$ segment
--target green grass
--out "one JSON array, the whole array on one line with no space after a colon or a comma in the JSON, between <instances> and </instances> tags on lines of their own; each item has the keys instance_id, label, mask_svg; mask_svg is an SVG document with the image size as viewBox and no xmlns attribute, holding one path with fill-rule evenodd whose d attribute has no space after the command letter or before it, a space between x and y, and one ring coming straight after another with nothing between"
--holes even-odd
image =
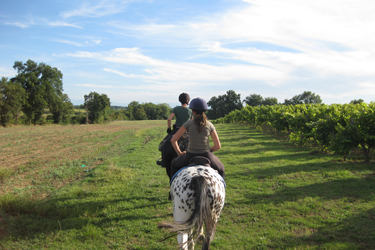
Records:
<instances>
[{"instance_id":1,"label":"green grass","mask_svg":"<svg viewBox=\"0 0 375 250\"><path fill-rule=\"evenodd\" d=\"M325 154L316 154L315 149L294 147L290 143L282 141L244 125L217 124L216 126L223 148L216 153L225 165L227 190L226 201L211 249L373 249L375 245L375 194L374 163L350 162L342 162L340 156ZM53 191L50 196L42 200L33 200L22 190L18 196L6 195L0 197L0 213L1 219L0 248L5 249L176 249L176 238L161 241L167 234L157 228L158 221L172 221L172 204L168 199L169 185L165 170L155 163L160 154L158 145L165 135L165 127L141 128L148 123L142 122L138 130L113 137L109 137L111 144L95 153L95 158L103 160L104 163L87 172L84 177ZM51 176L46 176L44 182L51 178L72 178L74 164L65 164L66 169L57 168L48 172Z\"/></svg>"}]
</instances>

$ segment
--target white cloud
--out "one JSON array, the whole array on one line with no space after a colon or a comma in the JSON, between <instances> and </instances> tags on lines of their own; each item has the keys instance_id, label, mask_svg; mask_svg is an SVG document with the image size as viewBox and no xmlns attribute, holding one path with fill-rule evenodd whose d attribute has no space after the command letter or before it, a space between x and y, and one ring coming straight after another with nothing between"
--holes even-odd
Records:
<instances>
[{"instance_id":1,"label":"white cloud","mask_svg":"<svg viewBox=\"0 0 375 250\"><path fill-rule=\"evenodd\" d=\"M74 86L83 87L92 88L97 89L95 88L103 89L101 88L110 89L117 89L120 87L116 86L106 85L92 84L84 83L82 84L74 84Z\"/></svg>"},{"instance_id":2,"label":"white cloud","mask_svg":"<svg viewBox=\"0 0 375 250\"><path fill-rule=\"evenodd\" d=\"M284 1L264 0L260 1L246 0L249 6L240 10L229 11L223 16L217 16L205 17L204 20L173 24L150 24L131 26L118 23L111 23L121 29L136 30L138 35L142 35L154 40L163 40L167 43L176 45L187 44L194 48L202 47L202 51L212 52L205 56L216 57L224 57L231 60L237 60L264 66L278 72L284 72L278 82L282 81L286 78L285 74L292 72L301 67L314 71L319 75L331 75L340 74L348 76L374 76L373 69L375 65L375 37L370 32L375 26L375 4L370 0L362 0L358 1L350 0L333 0L328 3L323 0L309 2L297 0L288 0ZM234 48L238 42L255 42L276 45L281 48L272 50L250 48L244 49L225 49L226 45L231 44ZM294 52L285 52L287 50Z\"/></svg>"},{"instance_id":3,"label":"white cloud","mask_svg":"<svg viewBox=\"0 0 375 250\"><path fill-rule=\"evenodd\" d=\"M94 45L100 45L101 41L100 39L89 38L89 39L82 43L83 42L78 42L62 39L54 39L51 41L60 42L58 43L63 43L79 47L86 47ZM76 57L80 57L78 56L76 55ZM82 39L81 37L80 39ZM85 39L84 37L83 39Z\"/></svg>"},{"instance_id":4,"label":"white cloud","mask_svg":"<svg viewBox=\"0 0 375 250\"><path fill-rule=\"evenodd\" d=\"M371 0L362 0L358 1L350 0L346 1L336 0L332 0L328 2L323 0L309 1L290 0L280 1L269 0L255 1L249 1L252 5L238 12L230 12L219 20L212 20L215 25L211 25L209 29L205 29L206 33L220 34L221 38L238 39L244 39L248 41L261 41L288 47L301 51L322 50L320 46L322 41L338 43L350 48L355 48L359 49L370 44L375 40L374 36L369 37L368 32L375 25L375 16L371 14L375 10L375 6ZM199 29L208 25L203 26L198 23L194 26Z\"/></svg>"},{"instance_id":5,"label":"white cloud","mask_svg":"<svg viewBox=\"0 0 375 250\"><path fill-rule=\"evenodd\" d=\"M148 56L141 48L118 48L107 51L97 52L81 51L64 55L67 56L106 62L106 66L98 66L108 73L132 79L151 89L150 83L154 83L156 89L169 88L180 86L212 86L210 95L221 92L223 88L232 89L243 88L248 85L247 90L256 92L263 95L262 91L279 94L278 99L289 98L305 90L312 90L324 99L339 100L343 98L355 99L357 95L367 95L374 94L373 80L375 75L375 36L371 33L375 24L375 4L370 0L321 0L311 1L289 0L282 1L268 0L243 0L250 4L246 7L229 10L224 14L214 14L203 17L186 18L174 23L158 23L154 21L144 24L119 21L106 23L112 27L111 31L129 37L140 39L142 46L148 46L157 51L159 45L177 50L184 47L189 49L188 58L171 60L167 55ZM74 11L65 13L63 17L82 16L99 16L114 13L111 7L103 3L96 5L86 5ZM331 94L334 85L337 90L336 94ZM346 85L340 85L340 81L344 81ZM146 88L143 93L148 93Z\"/></svg>"},{"instance_id":6,"label":"white cloud","mask_svg":"<svg viewBox=\"0 0 375 250\"><path fill-rule=\"evenodd\" d=\"M5 22L6 25L10 25L15 26L22 28L26 28L30 27L30 24L23 23L19 22Z\"/></svg>"},{"instance_id":7,"label":"white cloud","mask_svg":"<svg viewBox=\"0 0 375 250\"><path fill-rule=\"evenodd\" d=\"M355 84L354 88L349 90L345 90L341 92L331 93L325 93L321 95L322 99L328 99L337 100L339 101L343 99L349 100L347 102L351 101L355 99L364 99L372 101L375 101L374 99L375 93L375 82L363 82L361 83Z\"/></svg>"},{"instance_id":8,"label":"white cloud","mask_svg":"<svg viewBox=\"0 0 375 250\"><path fill-rule=\"evenodd\" d=\"M77 42L67 40L59 39L54 39L53 41L61 43L63 43L76 46L80 47L85 46L84 44Z\"/></svg>"},{"instance_id":9,"label":"white cloud","mask_svg":"<svg viewBox=\"0 0 375 250\"><path fill-rule=\"evenodd\" d=\"M48 22L49 27L50 26L59 27L59 26L66 27L71 27L78 28L82 29L82 27L78 25L72 24L66 22L60 21L50 21L52 22Z\"/></svg>"},{"instance_id":10,"label":"white cloud","mask_svg":"<svg viewBox=\"0 0 375 250\"><path fill-rule=\"evenodd\" d=\"M234 82L239 81L261 80L266 82L267 84L272 85L284 79L287 76L281 71L268 67L253 65L240 64L217 66L196 63L178 62L172 62L154 59L140 53L138 48L118 48L108 52L93 53L81 51L74 54L65 54L65 56L84 58L90 58L98 60L102 60L121 65L136 65L144 67L144 71L147 75L128 74L115 69L105 68L104 71L111 72L126 77L136 78L145 80L170 82L177 83L193 82L213 83L218 84L230 81Z\"/></svg>"},{"instance_id":11,"label":"white cloud","mask_svg":"<svg viewBox=\"0 0 375 250\"><path fill-rule=\"evenodd\" d=\"M0 67L0 76L3 77L8 77L6 78L14 77L16 75L16 71L14 69L8 68Z\"/></svg>"},{"instance_id":12,"label":"white cloud","mask_svg":"<svg viewBox=\"0 0 375 250\"><path fill-rule=\"evenodd\" d=\"M62 18L70 18L75 16L96 17L100 17L102 16L114 14L122 12L126 6L122 3L118 3L111 1L106 1L104 0L95 5L96 4L83 3L80 8L73 10L61 13Z\"/></svg>"},{"instance_id":13,"label":"white cloud","mask_svg":"<svg viewBox=\"0 0 375 250\"><path fill-rule=\"evenodd\" d=\"M233 59L261 65L275 69L289 74L298 68L305 68L315 72L320 76L337 74L349 76L375 76L374 67L375 69L375 58L369 53L365 53L362 51L346 51L342 52L334 51L318 51L302 53L303 52L298 53L271 51L264 51L252 48L248 49L231 49L223 48L220 44L216 43L206 50L219 54L227 55L228 59Z\"/></svg>"}]
</instances>

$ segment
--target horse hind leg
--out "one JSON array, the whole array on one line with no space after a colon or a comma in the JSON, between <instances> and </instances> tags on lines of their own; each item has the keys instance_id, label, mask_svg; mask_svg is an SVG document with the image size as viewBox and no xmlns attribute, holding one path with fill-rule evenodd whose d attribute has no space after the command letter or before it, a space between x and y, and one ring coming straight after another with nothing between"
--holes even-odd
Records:
<instances>
[{"instance_id":1,"label":"horse hind leg","mask_svg":"<svg viewBox=\"0 0 375 250\"><path fill-rule=\"evenodd\" d=\"M177 235L177 240L180 247L180 250L188 250L188 234L184 233L185 234L179 233Z\"/></svg>"},{"instance_id":2,"label":"horse hind leg","mask_svg":"<svg viewBox=\"0 0 375 250\"><path fill-rule=\"evenodd\" d=\"M179 233L178 232L177 239L178 243L180 248L180 250L186 250L190 249L194 250L194 246L195 246L193 238L191 237L192 232L189 233L191 234L183 233L185 234Z\"/></svg>"},{"instance_id":3,"label":"horse hind leg","mask_svg":"<svg viewBox=\"0 0 375 250\"><path fill-rule=\"evenodd\" d=\"M197 244L202 245L203 245L205 241L205 237L203 227L201 227L198 233L197 242Z\"/></svg>"},{"instance_id":4,"label":"horse hind leg","mask_svg":"<svg viewBox=\"0 0 375 250\"><path fill-rule=\"evenodd\" d=\"M214 237L216 230L216 223L215 223L210 227L206 228L206 237L204 238L204 242L202 246L202 250L209 250L210 248L211 243Z\"/></svg>"}]
</instances>

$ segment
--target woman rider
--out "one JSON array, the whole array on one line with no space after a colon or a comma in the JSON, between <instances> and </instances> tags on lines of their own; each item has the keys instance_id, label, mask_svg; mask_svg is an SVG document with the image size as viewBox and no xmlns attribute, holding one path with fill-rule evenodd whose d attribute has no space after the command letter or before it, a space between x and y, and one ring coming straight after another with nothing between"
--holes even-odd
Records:
<instances>
[{"instance_id":1,"label":"woman rider","mask_svg":"<svg viewBox=\"0 0 375 250\"><path fill-rule=\"evenodd\" d=\"M190 103L189 107L193 111L194 119L186 121L171 139L172 145L179 157L175 158L172 162L171 167L171 177L180 169L189 165L190 159L196 156L202 156L209 159L211 163L211 167L218 171L223 178L225 177L225 171L224 166L217 156L215 156L212 152L220 149L221 147L220 141L215 128L213 124L207 120L205 113L208 108L208 106L205 100L201 98L195 98ZM186 131L189 136L189 142L187 151L181 152L177 142L179 139ZM212 138L214 145L210 148L209 141L209 135Z\"/></svg>"}]
</instances>

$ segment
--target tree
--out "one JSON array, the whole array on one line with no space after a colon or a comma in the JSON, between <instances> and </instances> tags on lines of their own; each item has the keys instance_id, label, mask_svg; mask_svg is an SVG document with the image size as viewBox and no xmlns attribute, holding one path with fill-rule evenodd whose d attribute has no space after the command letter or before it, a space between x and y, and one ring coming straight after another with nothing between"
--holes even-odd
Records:
<instances>
[{"instance_id":1,"label":"tree","mask_svg":"<svg viewBox=\"0 0 375 250\"><path fill-rule=\"evenodd\" d=\"M356 99L354 100L353 100L349 103L352 104L360 104L364 102L364 100L362 99L357 99L359 100Z\"/></svg>"},{"instance_id":2,"label":"tree","mask_svg":"<svg viewBox=\"0 0 375 250\"><path fill-rule=\"evenodd\" d=\"M14 123L16 124L18 119L18 114L20 113L21 109L24 99L25 91L20 84L16 82L12 82L3 76L0 82L0 121L1 125L5 126L11 119L15 119Z\"/></svg>"},{"instance_id":3,"label":"tree","mask_svg":"<svg viewBox=\"0 0 375 250\"><path fill-rule=\"evenodd\" d=\"M155 120L159 119L161 111L161 109L158 105L151 103L146 103L142 105L146 114L148 120Z\"/></svg>"},{"instance_id":4,"label":"tree","mask_svg":"<svg viewBox=\"0 0 375 250\"><path fill-rule=\"evenodd\" d=\"M171 112L171 108L168 104L162 103L163 104L158 104L158 106L159 106L161 110L160 113L160 118L158 119L167 119L169 116Z\"/></svg>"},{"instance_id":5,"label":"tree","mask_svg":"<svg viewBox=\"0 0 375 250\"><path fill-rule=\"evenodd\" d=\"M28 118L30 123L38 123L42 118L43 110L60 98L61 98L63 89L62 86L62 73L57 69L43 63L38 64L32 60L28 60L25 64L19 61L15 61L13 68L17 70L17 75L10 81L20 84L25 91L25 101L23 104L22 110Z\"/></svg>"},{"instance_id":6,"label":"tree","mask_svg":"<svg viewBox=\"0 0 375 250\"><path fill-rule=\"evenodd\" d=\"M84 104L86 107L88 114L88 119L90 123L99 123L104 122L107 118L107 112L110 108L110 100L107 96L106 94L101 94L101 95L96 92L90 92L90 94L88 95L84 95Z\"/></svg>"},{"instance_id":7,"label":"tree","mask_svg":"<svg viewBox=\"0 0 375 250\"><path fill-rule=\"evenodd\" d=\"M298 95L295 96L288 100L289 99L285 99L284 104L287 105L307 104L318 104L322 103L320 96L315 94L310 91L304 91L302 94Z\"/></svg>"},{"instance_id":8,"label":"tree","mask_svg":"<svg viewBox=\"0 0 375 250\"><path fill-rule=\"evenodd\" d=\"M242 107L242 103L241 99L240 94L236 94L234 90L228 90L225 95L223 95L216 97L212 97L208 103L207 103L211 108L208 113L207 115L212 119L216 119L224 116L234 110L240 110Z\"/></svg>"},{"instance_id":9,"label":"tree","mask_svg":"<svg viewBox=\"0 0 375 250\"><path fill-rule=\"evenodd\" d=\"M60 96L56 97L53 102L50 102L48 106L53 118L55 124L56 123L68 123L69 121L70 116L69 115L74 109L73 105L69 98L67 94L63 94Z\"/></svg>"},{"instance_id":10,"label":"tree","mask_svg":"<svg viewBox=\"0 0 375 250\"><path fill-rule=\"evenodd\" d=\"M247 96L244 101L247 105L255 107L261 106L263 102L264 101L262 96L257 94L252 94L248 96Z\"/></svg>"},{"instance_id":11,"label":"tree","mask_svg":"<svg viewBox=\"0 0 375 250\"><path fill-rule=\"evenodd\" d=\"M278 103L278 102L277 98L273 97L266 97L268 98L264 98L263 102L262 100L262 105L267 106L277 105Z\"/></svg>"},{"instance_id":12,"label":"tree","mask_svg":"<svg viewBox=\"0 0 375 250\"><path fill-rule=\"evenodd\" d=\"M128 116L130 120L145 120L147 119L147 115L145 109L143 105L136 101L133 101L128 105L127 110Z\"/></svg>"}]
</instances>

